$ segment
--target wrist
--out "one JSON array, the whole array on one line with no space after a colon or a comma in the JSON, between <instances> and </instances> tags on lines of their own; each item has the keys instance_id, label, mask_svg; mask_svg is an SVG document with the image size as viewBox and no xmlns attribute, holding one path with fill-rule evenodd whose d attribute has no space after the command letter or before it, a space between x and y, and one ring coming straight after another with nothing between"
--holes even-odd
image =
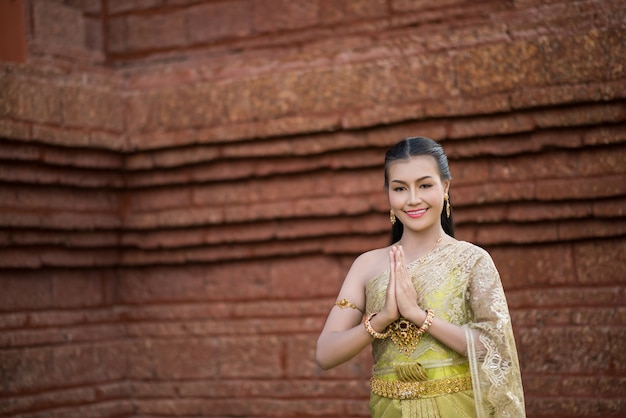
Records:
<instances>
[{"instance_id":1,"label":"wrist","mask_svg":"<svg viewBox=\"0 0 626 418\"><path fill-rule=\"evenodd\" d=\"M394 316L382 311L375 315L372 319L372 323L375 324L376 329L385 329L400 317L398 315Z\"/></svg>"},{"instance_id":2,"label":"wrist","mask_svg":"<svg viewBox=\"0 0 626 418\"><path fill-rule=\"evenodd\" d=\"M427 312L419 307L415 307L417 308L412 309L405 318L406 318L418 327L420 327L425 321L427 317Z\"/></svg>"},{"instance_id":3,"label":"wrist","mask_svg":"<svg viewBox=\"0 0 626 418\"><path fill-rule=\"evenodd\" d=\"M379 314L375 312L366 316L366 318L364 322L364 326L368 333L375 339L383 339L388 337L390 332L386 324L383 328L379 323L371 324ZM380 332L377 330L382 328L384 329Z\"/></svg>"}]
</instances>

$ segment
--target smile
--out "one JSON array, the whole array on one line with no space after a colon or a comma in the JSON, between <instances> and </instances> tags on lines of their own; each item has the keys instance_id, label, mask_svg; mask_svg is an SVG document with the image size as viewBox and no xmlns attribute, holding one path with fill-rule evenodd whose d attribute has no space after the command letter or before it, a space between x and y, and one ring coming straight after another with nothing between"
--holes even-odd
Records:
<instances>
[{"instance_id":1,"label":"smile","mask_svg":"<svg viewBox=\"0 0 626 418\"><path fill-rule=\"evenodd\" d=\"M409 217L414 218L418 218L422 216L426 213L427 209L419 209L417 210L405 211L405 212Z\"/></svg>"}]
</instances>

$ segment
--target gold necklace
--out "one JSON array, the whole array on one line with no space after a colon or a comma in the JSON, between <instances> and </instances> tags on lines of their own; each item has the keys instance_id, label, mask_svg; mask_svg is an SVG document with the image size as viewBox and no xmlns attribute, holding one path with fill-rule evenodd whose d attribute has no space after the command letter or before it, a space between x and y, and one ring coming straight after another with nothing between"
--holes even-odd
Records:
<instances>
[{"instance_id":1,"label":"gold necklace","mask_svg":"<svg viewBox=\"0 0 626 418\"><path fill-rule=\"evenodd\" d=\"M442 239L441 235L436 241L435 245L432 247L430 251L416 261L421 265L424 264L425 261L429 254L433 252L434 250L442 240Z\"/></svg>"}]
</instances>

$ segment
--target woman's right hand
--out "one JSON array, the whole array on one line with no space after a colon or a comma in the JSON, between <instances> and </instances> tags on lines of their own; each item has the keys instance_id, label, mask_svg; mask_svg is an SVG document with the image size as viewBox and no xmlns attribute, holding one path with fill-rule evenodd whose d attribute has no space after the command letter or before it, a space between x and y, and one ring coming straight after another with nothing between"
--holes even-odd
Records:
<instances>
[{"instance_id":1,"label":"woman's right hand","mask_svg":"<svg viewBox=\"0 0 626 418\"><path fill-rule=\"evenodd\" d=\"M395 254L392 248L389 252L389 280L386 292L385 304L379 315L382 323L384 319L385 326L390 324L400 317L396 296L396 270L402 267L398 265L401 261Z\"/></svg>"}]
</instances>

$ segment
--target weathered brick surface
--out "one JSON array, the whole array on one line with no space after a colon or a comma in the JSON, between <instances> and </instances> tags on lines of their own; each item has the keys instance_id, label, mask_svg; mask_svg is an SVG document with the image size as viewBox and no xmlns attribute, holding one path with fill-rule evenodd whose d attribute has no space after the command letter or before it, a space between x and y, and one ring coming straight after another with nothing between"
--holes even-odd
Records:
<instances>
[{"instance_id":1,"label":"weathered brick surface","mask_svg":"<svg viewBox=\"0 0 626 418\"><path fill-rule=\"evenodd\" d=\"M366 417L371 357L368 349L337 369L322 372L314 363L316 337L356 254L388 244L388 205L382 182L382 157L387 146L406 135L425 135L442 141L450 160L453 178L451 195L458 236L489 249L498 267L509 303L519 349L529 417L621 416L626 411L624 385L625 267L626 148L624 47L626 7L618 0L480 2L380 0L368 1L280 1L271 8L261 1L155 0L24 0L28 61L23 64L0 63L0 376L0 415L25 417L108 416L335 416Z\"/></svg>"}]
</instances>

